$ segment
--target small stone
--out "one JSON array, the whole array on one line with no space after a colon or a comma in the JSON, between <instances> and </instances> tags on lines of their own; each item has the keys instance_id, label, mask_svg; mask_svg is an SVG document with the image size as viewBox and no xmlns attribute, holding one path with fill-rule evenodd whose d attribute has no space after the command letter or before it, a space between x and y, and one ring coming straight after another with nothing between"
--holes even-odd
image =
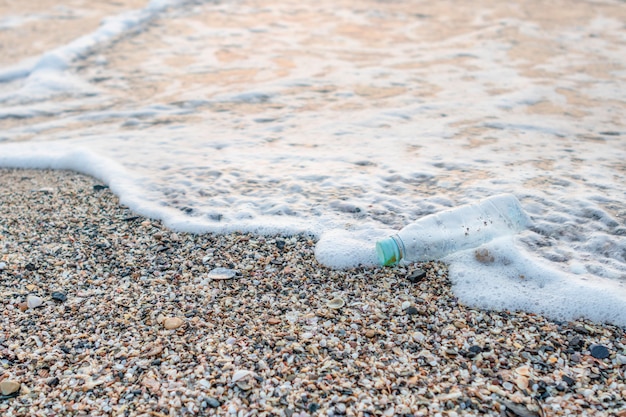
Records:
<instances>
[{"instance_id":1,"label":"small stone","mask_svg":"<svg viewBox=\"0 0 626 417\"><path fill-rule=\"evenodd\" d=\"M342 299L338 297L337 297L327 302L327 306L332 309L338 309L342 308L345 304L345 301Z\"/></svg>"},{"instance_id":2,"label":"small stone","mask_svg":"<svg viewBox=\"0 0 626 417\"><path fill-rule=\"evenodd\" d=\"M592 345L590 349L590 352L593 357L597 359L603 359L608 358L610 354L608 348L602 345Z\"/></svg>"},{"instance_id":3,"label":"small stone","mask_svg":"<svg viewBox=\"0 0 626 417\"><path fill-rule=\"evenodd\" d=\"M316 403L310 403L308 407L309 412L314 413L320 408L320 405Z\"/></svg>"},{"instance_id":4,"label":"small stone","mask_svg":"<svg viewBox=\"0 0 626 417\"><path fill-rule=\"evenodd\" d=\"M468 327L467 324L461 321L456 320L456 321L453 322L453 325L458 329L466 329Z\"/></svg>"},{"instance_id":5,"label":"small stone","mask_svg":"<svg viewBox=\"0 0 626 417\"><path fill-rule=\"evenodd\" d=\"M27 311L28 309L28 304L26 302L22 302L18 304L18 309L23 312Z\"/></svg>"},{"instance_id":6,"label":"small stone","mask_svg":"<svg viewBox=\"0 0 626 417\"><path fill-rule=\"evenodd\" d=\"M47 385L51 387L57 386L58 385L60 381L59 379L60 378L54 377L49 380L48 379Z\"/></svg>"},{"instance_id":7,"label":"small stone","mask_svg":"<svg viewBox=\"0 0 626 417\"><path fill-rule=\"evenodd\" d=\"M616 360L617 364L622 365L626 364L626 355L617 354L616 356Z\"/></svg>"},{"instance_id":8,"label":"small stone","mask_svg":"<svg viewBox=\"0 0 626 417\"><path fill-rule=\"evenodd\" d=\"M475 354L478 354L482 352L482 348L480 346L474 345L469 348L469 351Z\"/></svg>"},{"instance_id":9,"label":"small stone","mask_svg":"<svg viewBox=\"0 0 626 417\"><path fill-rule=\"evenodd\" d=\"M21 384L18 382L11 380L5 380L1 382L0 383L0 391L3 395L7 396L18 392L20 388Z\"/></svg>"},{"instance_id":10,"label":"small stone","mask_svg":"<svg viewBox=\"0 0 626 417\"><path fill-rule=\"evenodd\" d=\"M419 311L416 307L412 306L411 306L406 309L407 316L408 315L415 315L419 313Z\"/></svg>"},{"instance_id":11,"label":"small stone","mask_svg":"<svg viewBox=\"0 0 626 417\"><path fill-rule=\"evenodd\" d=\"M204 400L208 406L212 408L216 408L220 407L221 403L216 398L212 397L206 397Z\"/></svg>"},{"instance_id":12,"label":"small stone","mask_svg":"<svg viewBox=\"0 0 626 417\"><path fill-rule=\"evenodd\" d=\"M4 262L0 262L0 271L1 271L7 268L7 264Z\"/></svg>"},{"instance_id":13,"label":"small stone","mask_svg":"<svg viewBox=\"0 0 626 417\"><path fill-rule=\"evenodd\" d=\"M38 307L42 305L43 304L43 300L39 297L34 295L28 295L26 301L28 308L33 309Z\"/></svg>"},{"instance_id":14,"label":"small stone","mask_svg":"<svg viewBox=\"0 0 626 417\"><path fill-rule=\"evenodd\" d=\"M233 374L232 378L232 382L236 383L237 382L242 380L254 374L252 371L247 370L243 370L239 369L241 370L236 370Z\"/></svg>"},{"instance_id":15,"label":"small stone","mask_svg":"<svg viewBox=\"0 0 626 417\"><path fill-rule=\"evenodd\" d=\"M407 279L412 283L417 283L421 281L425 278L426 274L425 270L417 269L407 276Z\"/></svg>"},{"instance_id":16,"label":"small stone","mask_svg":"<svg viewBox=\"0 0 626 417\"><path fill-rule=\"evenodd\" d=\"M207 276L211 279L214 280L228 280L233 278L237 275L237 271L232 269L224 268L215 268L209 272Z\"/></svg>"},{"instance_id":17,"label":"small stone","mask_svg":"<svg viewBox=\"0 0 626 417\"><path fill-rule=\"evenodd\" d=\"M279 324L281 321L281 320L275 317L274 317L267 319L267 323L273 325Z\"/></svg>"},{"instance_id":18,"label":"small stone","mask_svg":"<svg viewBox=\"0 0 626 417\"><path fill-rule=\"evenodd\" d=\"M93 190L97 192L109 188L107 185L103 185L97 184L93 186Z\"/></svg>"},{"instance_id":19,"label":"small stone","mask_svg":"<svg viewBox=\"0 0 626 417\"><path fill-rule=\"evenodd\" d=\"M62 303L66 301L67 299L67 297L65 293L61 292L53 292L51 295L52 299L57 302Z\"/></svg>"},{"instance_id":20,"label":"small stone","mask_svg":"<svg viewBox=\"0 0 626 417\"><path fill-rule=\"evenodd\" d=\"M563 375L562 377L562 381L566 383L569 387L570 386L574 385L576 381L572 378L566 375Z\"/></svg>"},{"instance_id":21,"label":"small stone","mask_svg":"<svg viewBox=\"0 0 626 417\"><path fill-rule=\"evenodd\" d=\"M376 333L376 331L372 329L370 329L365 332L365 336L368 338L372 338L375 337Z\"/></svg>"},{"instance_id":22,"label":"small stone","mask_svg":"<svg viewBox=\"0 0 626 417\"><path fill-rule=\"evenodd\" d=\"M163 320L163 325L166 329L170 330L180 328L184 323L184 322L181 318L175 317L168 317Z\"/></svg>"},{"instance_id":23,"label":"small stone","mask_svg":"<svg viewBox=\"0 0 626 417\"><path fill-rule=\"evenodd\" d=\"M527 389L529 385L529 381L528 377L520 375L515 379L515 383L519 389L523 390Z\"/></svg>"}]
</instances>

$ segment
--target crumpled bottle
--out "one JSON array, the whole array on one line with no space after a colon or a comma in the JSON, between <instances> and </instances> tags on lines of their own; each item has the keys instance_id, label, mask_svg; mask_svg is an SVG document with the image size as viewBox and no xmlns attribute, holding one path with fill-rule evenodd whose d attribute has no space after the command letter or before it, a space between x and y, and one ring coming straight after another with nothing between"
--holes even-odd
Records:
<instances>
[{"instance_id":1,"label":"crumpled bottle","mask_svg":"<svg viewBox=\"0 0 626 417\"><path fill-rule=\"evenodd\" d=\"M512 235L525 229L531 224L531 220L522 208L517 198L510 194L503 194L487 198L476 203L461 206L424 217L405 227L396 234L377 242L376 249L380 263L386 266L398 264L402 259L409 261L424 261L440 259L455 252L477 247L494 239L508 235Z\"/></svg>"}]
</instances>

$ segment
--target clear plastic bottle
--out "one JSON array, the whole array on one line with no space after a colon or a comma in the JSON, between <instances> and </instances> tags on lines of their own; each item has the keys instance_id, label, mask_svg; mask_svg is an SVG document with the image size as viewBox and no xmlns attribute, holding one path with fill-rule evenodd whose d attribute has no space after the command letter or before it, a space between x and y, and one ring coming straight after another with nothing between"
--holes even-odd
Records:
<instances>
[{"instance_id":1,"label":"clear plastic bottle","mask_svg":"<svg viewBox=\"0 0 626 417\"><path fill-rule=\"evenodd\" d=\"M476 247L502 236L512 235L528 227L531 222L528 216L523 210L517 198L510 194L501 194L474 203L426 216L407 226L396 234L377 242L376 249L381 264L386 266L397 264L403 259L410 261L423 261L439 259L455 252Z\"/></svg>"}]
</instances>

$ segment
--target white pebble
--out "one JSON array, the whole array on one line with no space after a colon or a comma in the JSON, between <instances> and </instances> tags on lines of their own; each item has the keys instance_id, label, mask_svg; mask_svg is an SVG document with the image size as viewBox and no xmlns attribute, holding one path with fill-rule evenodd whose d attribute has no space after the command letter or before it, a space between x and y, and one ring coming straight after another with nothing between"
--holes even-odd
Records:
<instances>
[{"instance_id":1,"label":"white pebble","mask_svg":"<svg viewBox=\"0 0 626 417\"><path fill-rule=\"evenodd\" d=\"M33 295L28 295L27 298L26 303L27 301L27 306L32 309L36 308L42 305L43 303L43 299L37 296Z\"/></svg>"}]
</instances>

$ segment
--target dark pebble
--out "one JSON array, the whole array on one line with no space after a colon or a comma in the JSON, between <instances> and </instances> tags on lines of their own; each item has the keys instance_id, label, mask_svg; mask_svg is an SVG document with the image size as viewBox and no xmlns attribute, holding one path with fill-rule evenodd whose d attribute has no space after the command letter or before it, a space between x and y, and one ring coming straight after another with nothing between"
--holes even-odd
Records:
<instances>
[{"instance_id":1,"label":"dark pebble","mask_svg":"<svg viewBox=\"0 0 626 417\"><path fill-rule=\"evenodd\" d=\"M571 386L575 384L575 380L572 378L566 375L562 376L562 381L566 383L569 386Z\"/></svg>"},{"instance_id":2,"label":"dark pebble","mask_svg":"<svg viewBox=\"0 0 626 417\"><path fill-rule=\"evenodd\" d=\"M420 269L417 269L407 276L407 279L412 283L417 283L421 281L425 278L426 274L426 272Z\"/></svg>"},{"instance_id":3,"label":"dark pebble","mask_svg":"<svg viewBox=\"0 0 626 417\"><path fill-rule=\"evenodd\" d=\"M581 334L588 335L589 335L590 332L584 327L582 326L575 326L574 329L577 332Z\"/></svg>"},{"instance_id":4,"label":"dark pebble","mask_svg":"<svg viewBox=\"0 0 626 417\"><path fill-rule=\"evenodd\" d=\"M590 352L593 357L597 359L603 359L608 358L610 353L609 352L608 348L602 345L592 345L590 349Z\"/></svg>"},{"instance_id":5,"label":"dark pebble","mask_svg":"<svg viewBox=\"0 0 626 417\"><path fill-rule=\"evenodd\" d=\"M482 352L482 348L480 346L474 345L469 348L469 351L474 354L478 354Z\"/></svg>"},{"instance_id":6,"label":"dark pebble","mask_svg":"<svg viewBox=\"0 0 626 417\"><path fill-rule=\"evenodd\" d=\"M25 265L25 269L29 271L33 271L37 269L36 265L32 263L29 263Z\"/></svg>"},{"instance_id":7,"label":"dark pebble","mask_svg":"<svg viewBox=\"0 0 626 417\"><path fill-rule=\"evenodd\" d=\"M101 191L105 189L110 188L106 185L101 185L97 184L99 185L94 185L93 188L94 191Z\"/></svg>"},{"instance_id":8,"label":"dark pebble","mask_svg":"<svg viewBox=\"0 0 626 417\"><path fill-rule=\"evenodd\" d=\"M284 240L280 239L279 239L277 240L276 241L276 245L278 248L282 250L285 247L286 243Z\"/></svg>"},{"instance_id":9,"label":"dark pebble","mask_svg":"<svg viewBox=\"0 0 626 417\"><path fill-rule=\"evenodd\" d=\"M317 411L320 407L320 405L316 403L310 403L308 407L309 412L313 413Z\"/></svg>"},{"instance_id":10,"label":"dark pebble","mask_svg":"<svg viewBox=\"0 0 626 417\"><path fill-rule=\"evenodd\" d=\"M209 407L216 408L220 407L221 403L216 398L212 397L208 397L203 400L208 404Z\"/></svg>"},{"instance_id":11,"label":"dark pebble","mask_svg":"<svg viewBox=\"0 0 626 417\"><path fill-rule=\"evenodd\" d=\"M416 307L412 306L409 306L406 311L408 315L415 315L419 313L418 309Z\"/></svg>"},{"instance_id":12,"label":"dark pebble","mask_svg":"<svg viewBox=\"0 0 626 417\"><path fill-rule=\"evenodd\" d=\"M47 385L51 387L57 386L60 383L59 378L55 377L54 377L49 380L48 379Z\"/></svg>"},{"instance_id":13,"label":"dark pebble","mask_svg":"<svg viewBox=\"0 0 626 417\"><path fill-rule=\"evenodd\" d=\"M583 341L581 337L579 336L574 336L573 338L569 340L568 345L572 348L579 351L583 344Z\"/></svg>"},{"instance_id":14,"label":"dark pebble","mask_svg":"<svg viewBox=\"0 0 626 417\"><path fill-rule=\"evenodd\" d=\"M52 299L57 302L61 302L60 303L67 301L67 297L65 293L61 292L53 292L51 295Z\"/></svg>"}]
</instances>

